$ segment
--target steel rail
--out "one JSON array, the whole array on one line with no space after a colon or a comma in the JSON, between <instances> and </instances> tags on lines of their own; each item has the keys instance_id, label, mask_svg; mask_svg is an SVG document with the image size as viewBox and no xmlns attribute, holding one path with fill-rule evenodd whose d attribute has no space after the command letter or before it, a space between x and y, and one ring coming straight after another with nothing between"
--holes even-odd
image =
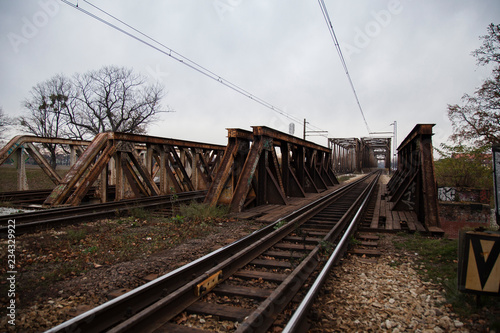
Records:
<instances>
[{"instance_id":1,"label":"steel rail","mask_svg":"<svg viewBox=\"0 0 500 333\"><path fill-rule=\"evenodd\" d=\"M314 201L278 219L274 222L222 248L212 252L190 263L183 266L116 298L98 306L47 331L51 333L58 332L78 331L83 332L100 332L106 330L134 314L139 313L143 309L159 300L167 293L173 290L177 290L189 283L188 291L196 281L206 277L206 272L213 268L215 264L221 263L250 245L260 241L276 230L275 226L283 220L293 220L305 214L315 206L324 206L330 201L342 195L364 179L359 179L353 182L346 184L325 196Z\"/></svg>"},{"instance_id":2,"label":"steel rail","mask_svg":"<svg viewBox=\"0 0 500 333\"><path fill-rule=\"evenodd\" d=\"M7 202L10 204L15 205L15 207L24 207L28 205L35 204L42 204L46 198L52 191L48 189L46 190L34 190L18 191L0 192L0 202Z\"/></svg>"},{"instance_id":3,"label":"steel rail","mask_svg":"<svg viewBox=\"0 0 500 333\"><path fill-rule=\"evenodd\" d=\"M152 332L160 328L199 299L202 295L197 295L193 291L208 278L223 272L223 279L228 278L285 237L329 204L331 200L327 200L313 209L309 209L283 226L254 242L247 247L183 286L174 292L109 330L108 332ZM260 307L249 316L239 327L237 332L264 332L273 323L276 313L273 311L281 311L288 303L315 268L318 262L318 254L321 246L317 246L312 254L307 257L312 260L303 260L296 270L262 303ZM341 231L341 227L337 228L337 233Z\"/></svg>"},{"instance_id":4,"label":"steel rail","mask_svg":"<svg viewBox=\"0 0 500 333\"><path fill-rule=\"evenodd\" d=\"M44 190L29 190L23 191L1 192L0 195L0 202L7 202L15 208L40 208L33 205L39 205L41 206L46 199L52 192L49 188ZM87 199L95 194L97 188L92 188L86 195ZM110 185L109 189L109 193L114 193L115 187Z\"/></svg>"},{"instance_id":5,"label":"steel rail","mask_svg":"<svg viewBox=\"0 0 500 333\"><path fill-rule=\"evenodd\" d=\"M62 224L69 224L110 216L114 216L118 213L129 210L132 208L152 208L171 204L174 202L184 202L194 200L202 199L206 196L206 191L182 192L174 196L168 195L148 197L137 199L131 199L113 202L85 205L73 207L65 207L49 209L34 212L14 214L1 216L0 236L8 233L8 220L16 220L16 233L24 233L33 231L42 228L51 227Z\"/></svg>"},{"instance_id":6,"label":"steel rail","mask_svg":"<svg viewBox=\"0 0 500 333\"><path fill-rule=\"evenodd\" d=\"M285 327L282 333L295 333L304 331L304 325L306 321L306 317L324 283L327 279L329 273L334 265L342 256L344 250L348 243L350 237L355 230L366 208L370 198L370 196L377 182L373 182L368 193L363 200L363 202L357 211L351 223L320 273L317 277L312 286L299 305Z\"/></svg>"},{"instance_id":7,"label":"steel rail","mask_svg":"<svg viewBox=\"0 0 500 333\"><path fill-rule=\"evenodd\" d=\"M317 245L301 263L273 293L240 325L236 331L237 333L262 332L266 332L276 318L276 316L286 308L293 298L320 263L320 251L322 250L323 242L336 242L335 253L342 254L345 249L343 243L337 242L342 233L347 237L349 236L348 232L355 226L353 215L356 216L364 207L358 208L368 198L371 193L370 188L378 181L378 174L366 189L362 192L344 215L323 239L321 243ZM334 262L338 259L338 255L331 261Z\"/></svg>"}]
</instances>

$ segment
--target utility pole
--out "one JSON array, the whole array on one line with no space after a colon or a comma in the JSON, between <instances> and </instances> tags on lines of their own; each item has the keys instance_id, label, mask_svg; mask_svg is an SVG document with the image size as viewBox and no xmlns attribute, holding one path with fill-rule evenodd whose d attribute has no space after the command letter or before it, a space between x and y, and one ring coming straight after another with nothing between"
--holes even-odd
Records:
<instances>
[{"instance_id":1,"label":"utility pole","mask_svg":"<svg viewBox=\"0 0 500 333\"><path fill-rule=\"evenodd\" d=\"M307 123L305 118L304 117L303 132L303 139L306 140L306 125Z\"/></svg>"},{"instance_id":2,"label":"utility pole","mask_svg":"<svg viewBox=\"0 0 500 333\"><path fill-rule=\"evenodd\" d=\"M393 126L394 126L394 130L393 135L394 139L393 146L393 170L395 171L397 168L397 121L395 121L390 125Z\"/></svg>"},{"instance_id":3,"label":"utility pole","mask_svg":"<svg viewBox=\"0 0 500 333\"><path fill-rule=\"evenodd\" d=\"M315 133L313 134L309 134L309 136L326 136L328 133L328 131L308 131L306 130L306 126L308 123L304 117L303 134L303 139L306 140L307 134L308 133ZM327 144L328 146L328 143Z\"/></svg>"}]
</instances>

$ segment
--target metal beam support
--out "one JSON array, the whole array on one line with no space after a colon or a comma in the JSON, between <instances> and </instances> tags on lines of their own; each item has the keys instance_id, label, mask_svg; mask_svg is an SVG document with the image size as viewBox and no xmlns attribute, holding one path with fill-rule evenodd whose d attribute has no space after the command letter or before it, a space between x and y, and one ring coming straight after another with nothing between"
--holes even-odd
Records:
<instances>
[{"instance_id":1,"label":"metal beam support","mask_svg":"<svg viewBox=\"0 0 500 333\"><path fill-rule=\"evenodd\" d=\"M387 186L390 201L393 202L393 210L411 210L415 211L419 220L424 224L427 229L431 231L435 228L439 228L439 222L437 188L434 172L432 138L432 128L435 124L417 124L415 127L405 139L398 148L398 169L391 179Z\"/></svg>"},{"instance_id":2,"label":"metal beam support","mask_svg":"<svg viewBox=\"0 0 500 333\"><path fill-rule=\"evenodd\" d=\"M359 174L362 170L362 164L361 143L360 139L356 138L328 138L329 145L332 153L331 164L332 162L332 168L334 172L349 173L358 172Z\"/></svg>"},{"instance_id":3,"label":"metal beam support","mask_svg":"<svg viewBox=\"0 0 500 333\"><path fill-rule=\"evenodd\" d=\"M228 143L224 157L216 174L205 201L211 205L222 204L229 204L232 212L239 212L248 207L262 205L270 203L279 204L288 204L288 197L304 197L306 192L319 192L339 183L332 169L331 151L327 148L266 127L254 126L253 132L237 129L228 129Z\"/></svg>"},{"instance_id":4,"label":"metal beam support","mask_svg":"<svg viewBox=\"0 0 500 333\"><path fill-rule=\"evenodd\" d=\"M72 167L46 200L44 204L48 206L71 205L79 205L84 197L100 176L101 196L101 201L126 199L143 196L151 196L179 192L207 189L213 178L212 172L217 166L220 156L226 147L218 145L140 135L112 132L106 132L97 135L87 149ZM203 168L199 165L199 153L209 157ZM108 198L112 194L107 189L111 182L115 183L116 189L114 198ZM115 177L104 177L108 168L115 171ZM159 186L155 181L158 174Z\"/></svg>"}]
</instances>

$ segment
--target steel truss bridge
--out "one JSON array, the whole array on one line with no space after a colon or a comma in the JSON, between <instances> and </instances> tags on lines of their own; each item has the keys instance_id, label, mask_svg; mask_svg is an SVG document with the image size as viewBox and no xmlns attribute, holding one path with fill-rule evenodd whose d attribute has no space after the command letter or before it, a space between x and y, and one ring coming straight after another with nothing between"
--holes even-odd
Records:
<instances>
[{"instance_id":1,"label":"steel truss bridge","mask_svg":"<svg viewBox=\"0 0 500 333\"><path fill-rule=\"evenodd\" d=\"M0 150L0 165L11 160L17 171L18 192L0 193L0 200L8 201L27 192L26 155L31 156L55 185L41 195L40 204L45 208L75 206L92 203L102 203L176 194L195 191L206 191L204 202L211 205L229 205L231 212L241 212L248 209L270 204L287 206L295 198L304 198L310 193L321 193L340 184L336 175L364 171L381 167L389 170L391 163L391 138L329 138L329 148L262 126L254 126L251 131L240 129L228 129L228 142L227 146L167 138L111 132L100 133L91 141L85 141L29 136L16 136ZM437 198L432 155L432 124L417 124L398 147L398 167L387 187L387 194L394 210L414 211L422 222L430 228L438 228ZM62 177L50 164L45 157L47 144L58 145L59 152L69 154L70 168Z\"/></svg>"}]
</instances>

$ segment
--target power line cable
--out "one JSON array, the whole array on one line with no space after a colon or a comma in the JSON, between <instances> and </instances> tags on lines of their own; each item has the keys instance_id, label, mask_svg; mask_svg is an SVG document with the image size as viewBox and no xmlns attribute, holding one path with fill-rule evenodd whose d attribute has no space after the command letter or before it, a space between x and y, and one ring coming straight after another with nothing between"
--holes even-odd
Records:
<instances>
[{"instance_id":1,"label":"power line cable","mask_svg":"<svg viewBox=\"0 0 500 333\"><path fill-rule=\"evenodd\" d=\"M328 28L341 62L353 92L359 109L368 132L370 134L371 132L366 119L362 108L357 94L352 80L350 75L341 49L332 24L326 5L323 0L318 0L321 9L325 20L327 24Z\"/></svg>"},{"instance_id":2,"label":"power line cable","mask_svg":"<svg viewBox=\"0 0 500 333\"><path fill-rule=\"evenodd\" d=\"M246 90L220 76L177 52L149 36L93 4L86 0L83 1L97 10L110 17L132 30L160 46L161 47L156 46L137 36L98 16L84 9L78 5L75 5L67 0L60 0L64 3L72 7L106 25L164 54L198 72L241 94L250 99L266 107L300 125L302 124L302 120L288 113L266 101L252 94ZM310 124L309 128L313 127L318 130L319 128Z\"/></svg>"}]
</instances>

